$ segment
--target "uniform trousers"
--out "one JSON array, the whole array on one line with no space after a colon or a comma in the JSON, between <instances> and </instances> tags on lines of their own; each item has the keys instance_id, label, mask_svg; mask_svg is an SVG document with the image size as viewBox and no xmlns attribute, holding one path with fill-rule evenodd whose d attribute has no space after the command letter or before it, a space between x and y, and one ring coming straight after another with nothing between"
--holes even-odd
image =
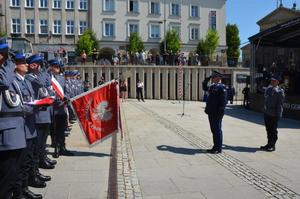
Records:
<instances>
[{"instance_id":1,"label":"uniform trousers","mask_svg":"<svg viewBox=\"0 0 300 199\"><path fill-rule=\"evenodd\" d=\"M18 169L21 156L23 150L25 149L18 149L16 150L0 151L0 198L3 199L10 199L12 196L13 188L15 185L17 175L16 174Z\"/></svg>"},{"instance_id":2,"label":"uniform trousers","mask_svg":"<svg viewBox=\"0 0 300 199\"><path fill-rule=\"evenodd\" d=\"M29 139L25 142L27 143L27 147L22 151L21 156L19 163L19 168L17 171L17 177L16 182L14 188L14 192L18 194L20 194L23 188L29 187L28 186L28 182L29 178L35 175L35 171L34 152L34 148L36 144L36 138L31 138L33 139Z\"/></svg>"},{"instance_id":3,"label":"uniform trousers","mask_svg":"<svg viewBox=\"0 0 300 199\"><path fill-rule=\"evenodd\" d=\"M219 116L209 114L208 116L210 125L210 128L213 135L213 144L214 142L213 149L216 150L222 150L223 135L222 134L222 123L223 115L217 115Z\"/></svg>"},{"instance_id":4,"label":"uniform trousers","mask_svg":"<svg viewBox=\"0 0 300 199\"><path fill-rule=\"evenodd\" d=\"M266 114L264 114L264 118L265 126L267 132L268 144L269 146L274 147L278 138L278 133L277 129L278 125L279 117L275 116L271 116Z\"/></svg>"},{"instance_id":5,"label":"uniform trousers","mask_svg":"<svg viewBox=\"0 0 300 199\"><path fill-rule=\"evenodd\" d=\"M38 145L36 149L37 151L36 150L37 159L39 160L43 159L46 155L46 144L48 136L50 132L50 124L48 123L39 123L41 124L36 124L36 128L38 137Z\"/></svg>"},{"instance_id":6,"label":"uniform trousers","mask_svg":"<svg viewBox=\"0 0 300 199\"><path fill-rule=\"evenodd\" d=\"M55 115L55 125L56 141L56 145L57 143L60 147L65 146L65 131L67 127L67 115L65 114L58 114L60 115Z\"/></svg>"}]
</instances>

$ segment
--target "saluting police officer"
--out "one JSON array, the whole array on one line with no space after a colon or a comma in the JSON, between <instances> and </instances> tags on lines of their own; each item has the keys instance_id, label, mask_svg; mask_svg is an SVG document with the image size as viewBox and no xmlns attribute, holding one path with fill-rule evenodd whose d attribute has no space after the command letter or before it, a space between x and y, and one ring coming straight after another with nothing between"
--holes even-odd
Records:
<instances>
[{"instance_id":1,"label":"saluting police officer","mask_svg":"<svg viewBox=\"0 0 300 199\"><path fill-rule=\"evenodd\" d=\"M264 116L264 120L267 133L267 137L268 141L266 145L259 147L263 150L270 152L275 151L275 146L276 142L278 139L278 133L277 128L279 119L282 117L283 107L284 98L285 98L284 90L282 89L278 86L281 80L281 78L279 75L275 75L271 77L271 81L270 84L265 91Z\"/></svg>"},{"instance_id":2,"label":"saluting police officer","mask_svg":"<svg viewBox=\"0 0 300 199\"><path fill-rule=\"evenodd\" d=\"M222 152L222 144L223 140L222 129L222 121L224 114L225 107L227 103L226 89L225 85L221 83L222 76L223 75L216 71L213 71L212 75L208 78L205 79L202 84L203 86L203 90L208 92L208 96L205 109L205 113L208 114L209 124L210 122L210 128L212 132L213 136L213 148L206 151L213 154L217 154ZM211 78L212 84L208 87L208 83Z\"/></svg>"},{"instance_id":3,"label":"saluting police officer","mask_svg":"<svg viewBox=\"0 0 300 199\"><path fill-rule=\"evenodd\" d=\"M35 124L37 132L38 141L35 150L36 167L39 167L45 169L53 169L56 161L48 158L46 154L46 142L50 131L51 117L52 106L42 106L36 108L35 117ZM42 71L41 67L42 59L39 55L32 55L28 60L29 67L29 71L25 78L31 82L35 95L35 99L42 99L51 96L51 78L45 66ZM37 172L37 176L41 179L45 181L51 180L50 176L45 176L39 172Z\"/></svg>"},{"instance_id":4,"label":"saluting police officer","mask_svg":"<svg viewBox=\"0 0 300 199\"><path fill-rule=\"evenodd\" d=\"M50 69L53 76L64 90L65 95L65 99L60 99L57 95L56 97L56 101L54 107L55 128L54 129L56 135L55 142L55 152L53 157L58 158L59 156L60 155L71 156L74 154L73 153L67 150L65 146L65 131L67 128L67 108L66 106L68 98L65 85L65 79L61 72L61 67L63 67L59 64L58 60L50 60L49 63L51 68Z\"/></svg>"},{"instance_id":5,"label":"saluting police officer","mask_svg":"<svg viewBox=\"0 0 300 199\"><path fill-rule=\"evenodd\" d=\"M25 123L22 105L20 98L16 89L12 84L14 75L15 66L9 58L8 60L8 46L6 42L0 38L0 107L0 199L12 199L13 188L16 182L16 174L19 169L20 165L21 155L24 150L26 146L25 129Z\"/></svg>"},{"instance_id":6,"label":"saluting police officer","mask_svg":"<svg viewBox=\"0 0 300 199\"><path fill-rule=\"evenodd\" d=\"M35 158L34 159L35 148L37 145L37 134L35 124L35 108L31 105L27 104L34 100L34 91L31 84L25 77L25 76L28 71L28 64L26 63L25 54L16 54L15 58L16 68L15 73L15 77L13 81L13 85L16 89L21 101L23 104L23 109L25 113L25 134L26 138L27 146L26 150L22 154L21 165L20 169L17 173L17 180L15 186L14 194L14 198L22 198L24 194L25 198L38 199L42 198L42 195L34 193L28 189L28 186L42 188L46 186L46 183L37 177L37 172Z\"/></svg>"}]
</instances>

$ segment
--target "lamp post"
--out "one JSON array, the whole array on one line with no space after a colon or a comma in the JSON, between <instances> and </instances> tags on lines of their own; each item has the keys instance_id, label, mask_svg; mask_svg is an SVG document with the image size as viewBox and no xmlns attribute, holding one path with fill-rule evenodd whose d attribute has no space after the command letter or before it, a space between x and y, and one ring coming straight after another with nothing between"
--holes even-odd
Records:
<instances>
[{"instance_id":1,"label":"lamp post","mask_svg":"<svg viewBox=\"0 0 300 199\"><path fill-rule=\"evenodd\" d=\"M164 53L166 53L166 0L164 0L164 22L163 20L164 24Z\"/></svg>"}]
</instances>

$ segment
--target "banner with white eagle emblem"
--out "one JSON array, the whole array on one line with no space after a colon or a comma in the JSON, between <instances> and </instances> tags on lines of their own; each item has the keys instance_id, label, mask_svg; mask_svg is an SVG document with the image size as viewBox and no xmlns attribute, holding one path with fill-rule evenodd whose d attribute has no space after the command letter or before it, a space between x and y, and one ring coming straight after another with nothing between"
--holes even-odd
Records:
<instances>
[{"instance_id":1,"label":"banner with white eagle emblem","mask_svg":"<svg viewBox=\"0 0 300 199\"><path fill-rule=\"evenodd\" d=\"M119 100L119 89L117 81L113 80L91 90L86 92L81 95L71 99L71 103L75 112L80 125L82 130L85 134L89 143L89 144L93 144L98 141L99 141L120 129L121 127L120 113Z\"/></svg>"}]
</instances>

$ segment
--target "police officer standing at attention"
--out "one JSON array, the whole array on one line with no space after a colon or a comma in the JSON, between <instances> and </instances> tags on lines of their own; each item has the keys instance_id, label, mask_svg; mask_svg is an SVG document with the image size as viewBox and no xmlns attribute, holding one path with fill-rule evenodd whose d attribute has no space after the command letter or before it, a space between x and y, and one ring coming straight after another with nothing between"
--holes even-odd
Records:
<instances>
[{"instance_id":1,"label":"police officer standing at attention","mask_svg":"<svg viewBox=\"0 0 300 199\"><path fill-rule=\"evenodd\" d=\"M65 83L65 79L61 72L61 66L57 60L50 60L49 63L51 67L50 69L52 74L54 77L58 82L63 89L64 89L65 97L64 99L60 99L57 95L56 97L56 101L54 107L55 127L54 131L55 131L56 136L55 141L55 152L53 156L54 158L58 158L60 154L61 155L69 156L73 156L73 153L67 150L65 146L65 131L67 128L67 106L66 108L67 100L67 92Z\"/></svg>"},{"instance_id":2,"label":"police officer standing at attention","mask_svg":"<svg viewBox=\"0 0 300 199\"><path fill-rule=\"evenodd\" d=\"M42 195L34 193L28 189L28 185L33 187L42 188L46 186L46 183L37 177L37 171L35 167L36 163L34 157L34 152L35 148L38 144L37 135L35 124L35 115L34 106L26 104L34 100L34 91L31 84L25 77L25 76L28 71L28 64L26 63L25 54L16 54L15 59L16 64L15 77L13 81L13 85L16 89L21 101L23 105L23 109L25 114L25 132L27 144L26 150L22 153L21 162L21 166L19 171L17 171L17 180L15 185L14 194L14 198L22 198L24 194L25 198L38 199L42 198Z\"/></svg>"},{"instance_id":3,"label":"police officer standing at attention","mask_svg":"<svg viewBox=\"0 0 300 199\"><path fill-rule=\"evenodd\" d=\"M25 124L22 103L16 89L12 84L14 73L15 66L8 57L8 46L6 42L0 38L0 107L0 199L12 199L13 188L15 184L16 180L16 173L19 168L22 153L26 147L25 128Z\"/></svg>"},{"instance_id":4,"label":"police officer standing at attention","mask_svg":"<svg viewBox=\"0 0 300 199\"><path fill-rule=\"evenodd\" d=\"M260 149L270 152L275 151L275 145L278 138L278 133L277 128L280 117L282 117L283 107L284 98L285 98L284 90L282 89L278 86L281 80L280 76L275 75L271 77L271 82L270 84L265 91L264 116L264 120L267 133L267 136L268 142L265 146L261 146Z\"/></svg>"},{"instance_id":5,"label":"police officer standing at attention","mask_svg":"<svg viewBox=\"0 0 300 199\"><path fill-rule=\"evenodd\" d=\"M223 75L216 71L213 71L212 75L204 80L202 84L203 86L203 90L208 92L208 96L205 109L205 113L208 114L209 121L211 130L213 135L213 148L206 151L213 154L217 154L222 152L222 144L223 140L222 129L221 130L222 125L222 121L226 104L227 104L226 88L224 84L221 83L222 76ZM211 78L212 84L208 87L208 83Z\"/></svg>"},{"instance_id":6,"label":"police officer standing at attention","mask_svg":"<svg viewBox=\"0 0 300 199\"><path fill-rule=\"evenodd\" d=\"M48 181L51 179L50 176L45 176L38 171L38 167L45 169L54 169L54 166L57 162L48 158L46 154L46 143L50 130L51 119L51 115L52 107L50 106L42 106L40 107L36 107L35 116L35 125L37 132L37 144L34 150L35 168L36 166L37 174L38 178L44 181ZM29 66L27 75L25 77L31 84L34 91L34 95L35 99L42 99L50 96L50 90L49 88L51 85L50 75L47 71L46 66L44 66L42 71L41 66L43 59L38 55L34 55L30 57L29 56L28 61Z\"/></svg>"}]
</instances>

